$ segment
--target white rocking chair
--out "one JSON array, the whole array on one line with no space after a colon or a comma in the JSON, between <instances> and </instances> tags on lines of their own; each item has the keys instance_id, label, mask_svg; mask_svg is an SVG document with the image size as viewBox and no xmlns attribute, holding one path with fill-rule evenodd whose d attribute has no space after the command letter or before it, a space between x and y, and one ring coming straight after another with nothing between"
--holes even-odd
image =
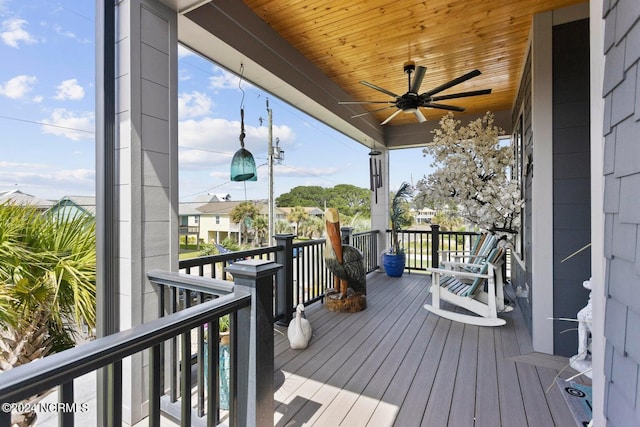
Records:
<instances>
[{"instance_id":1,"label":"white rocking chair","mask_svg":"<svg viewBox=\"0 0 640 427\"><path fill-rule=\"evenodd\" d=\"M497 236L493 234L482 234L475 242L471 249L467 251L461 250L439 250L440 261L440 265L446 268L450 268L454 265L462 263L469 264L479 264L485 261L492 249L496 247L498 240Z\"/></svg>"},{"instance_id":2,"label":"white rocking chair","mask_svg":"<svg viewBox=\"0 0 640 427\"><path fill-rule=\"evenodd\" d=\"M503 326L507 321L498 317L498 312L508 312L514 308L505 305L504 299L502 271L505 249L500 246L492 250L484 263L451 265L454 269L431 268L426 270L432 273L432 282L430 288L432 299L431 303L424 304L424 308L435 314L448 319L478 326ZM443 301L465 309L475 314L467 314L444 309L441 305Z\"/></svg>"}]
</instances>

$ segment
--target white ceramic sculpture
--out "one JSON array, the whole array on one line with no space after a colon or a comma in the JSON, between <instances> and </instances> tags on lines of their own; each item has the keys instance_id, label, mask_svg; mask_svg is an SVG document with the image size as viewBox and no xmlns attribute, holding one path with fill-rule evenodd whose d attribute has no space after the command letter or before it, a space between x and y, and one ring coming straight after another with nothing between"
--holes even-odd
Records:
<instances>
[{"instance_id":1,"label":"white ceramic sculpture","mask_svg":"<svg viewBox=\"0 0 640 427\"><path fill-rule=\"evenodd\" d=\"M591 363L592 363L589 351L590 349L590 338L592 322L592 306L591 293L590 291L588 304L577 313L578 327L578 353L570 358L570 366L577 371L582 373L586 376L590 378L592 377L591 370ZM583 282L583 287L591 291L591 277L589 280Z\"/></svg>"}]
</instances>

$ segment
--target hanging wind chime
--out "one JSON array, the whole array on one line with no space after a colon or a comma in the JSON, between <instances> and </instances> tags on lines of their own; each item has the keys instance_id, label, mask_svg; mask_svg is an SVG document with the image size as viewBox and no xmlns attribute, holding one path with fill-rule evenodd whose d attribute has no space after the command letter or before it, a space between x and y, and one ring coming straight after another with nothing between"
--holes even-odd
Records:
<instances>
[{"instance_id":1,"label":"hanging wind chime","mask_svg":"<svg viewBox=\"0 0 640 427\"><path fill-rule=\"evenodd\" d=\"M253 156L249 151L244 148L245 129L244 124L244 107L243 103L244 99L244 91L240 85L242 80L243 70L243 65L241 65L241 71L239 87L243 94L242 97L240 114L241 116L241 129L239 138L241 147L234 155L231 163L230 178L233 181L257 181L257 171L255 161Z\"/></svg>"},{"instance_id":2,"label":"hanging wind chime","mask_svg":"<svg viewBox=\"0 0 640 427\"><path fill-rule=\"evenodd\" d=\"M372 148L369 154L370 158L370 190L374 192L375 196L375 203L378 204L378 188L382 188L382 168L381 161L378 157L382 154L381 152Z\"/></svg>"}]
</instances>

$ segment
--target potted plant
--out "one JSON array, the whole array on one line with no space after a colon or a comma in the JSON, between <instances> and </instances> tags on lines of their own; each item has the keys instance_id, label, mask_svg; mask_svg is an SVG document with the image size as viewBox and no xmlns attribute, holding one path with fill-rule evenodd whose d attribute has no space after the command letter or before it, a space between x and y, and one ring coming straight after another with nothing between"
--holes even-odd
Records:
<instances>
[{"instance_id":1,"label":"potted plant","mask_svg":"<svg viewBox=\"0 0 640 427\"><path fill-rule=\"evenodd\" d=\"M400 277L403 273L405 265L405 257L404 248L400 246L398 234L402 227L410 224L410 219L407 218L408 210L408 206L407 199L411 196L412 189L409 183L403 182L394 196L389 210L391 237L391 246L388 252L383 254L383 266L388 276L393 277Z\"/></svg>"}]
</instances>

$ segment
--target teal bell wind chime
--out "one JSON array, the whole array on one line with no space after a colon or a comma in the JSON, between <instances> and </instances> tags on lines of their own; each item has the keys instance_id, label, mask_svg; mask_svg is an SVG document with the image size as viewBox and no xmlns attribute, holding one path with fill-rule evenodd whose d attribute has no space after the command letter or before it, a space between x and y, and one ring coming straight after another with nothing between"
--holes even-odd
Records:
<instances>
[{"instance_id":1,"label":"teal bell wind chime","mask_svg":"<svg viewBox=\"0 0 640 427\"><path fill-rule=\"evenodd\" d=\"M244 148L245 129L244 124L244 110L243 106L244 96L244 91L240 86L242 79L243 67L241 64L241 73L239 87L243 94L241 104L241 129L239 138L241 147L234 155L231 163L230 178L233 181L257 181L257 171L255 161L253 156L249 151Z\"/></svg>"}]
</instances>

